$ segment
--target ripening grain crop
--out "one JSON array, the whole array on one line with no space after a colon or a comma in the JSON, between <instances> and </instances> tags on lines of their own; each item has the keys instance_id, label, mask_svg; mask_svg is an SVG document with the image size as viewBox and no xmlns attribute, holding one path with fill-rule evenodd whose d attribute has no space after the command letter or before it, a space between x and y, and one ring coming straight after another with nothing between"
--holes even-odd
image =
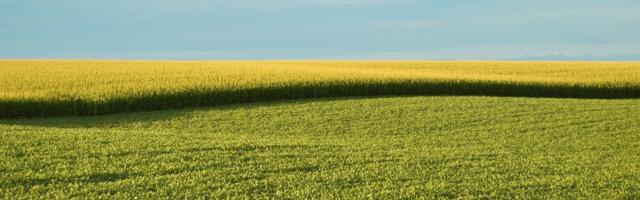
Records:
<instances>
[{"instance_id":1,"label":"ripening grain crop","mask_svg":"<svg viewBox=\"0 0 640 200\"><path fill-rule=\"evenodd\" d=\"M2 60L0 64L0 118L64 115L94 115L110 113L177 108L284 99L344 96L393 95L472 95L591 98L640 98L640 63L636 62L442 62L420 61L229 61L199 62L145 61L56 61Z\"/></svg>"}]
</instances>

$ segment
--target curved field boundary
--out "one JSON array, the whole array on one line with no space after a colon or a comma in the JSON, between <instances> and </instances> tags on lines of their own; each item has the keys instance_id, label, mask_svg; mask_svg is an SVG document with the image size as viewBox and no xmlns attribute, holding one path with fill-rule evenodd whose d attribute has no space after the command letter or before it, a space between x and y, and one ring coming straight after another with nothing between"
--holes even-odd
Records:
<instances>
[{"instance_id":1,"label":"curved field boundary","mask_svg":"<svg viewBox=\"0 0 640 200\"><path fill-rule=\"evenodd\" d=\"M275 86L256 88L248 88L233 90L219 90L195 89L173 92L148 92L144 94L135 96L114 97L101 101L78 99L54 100L0 100L0 118L22 118L60 116L76 116L99 115L114 113L175 109L190 107L207 106L279 100L327 97L400 95L454 95L528 97L581 98L610 99L633 98L640 98L640 87L613 87L597 86L525 83L490 81L424 81L408 80L406 81L364 82L334 82L281 86Z\"/></svg>"}]
</instances>

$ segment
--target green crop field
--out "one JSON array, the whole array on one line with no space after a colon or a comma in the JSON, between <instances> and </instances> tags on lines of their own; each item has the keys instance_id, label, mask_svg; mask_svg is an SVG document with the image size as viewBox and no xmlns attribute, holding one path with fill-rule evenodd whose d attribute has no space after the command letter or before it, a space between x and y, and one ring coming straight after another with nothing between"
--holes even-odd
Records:
<instances>
[{"instance_id":1,"label":"green crop field","mask_svg":"<svg viewBox=\"0 0 640 200\"><path fill-rule=\"evenodd\" d=\"M347 199L481 198L522 199L639 199L640 193L640 62L439 62L417 61L252 61L180 62L158 61L92 61L0 60L0 199L65 199L70 198L165 199L220 198Z\"/></svg>"},{"instance_id":2,"label":"green crop field","mask_svg":"<svg viewBox=\"0 0 640 200\"><path fill-rule=\"evenodd\" d=\"M74 197L158 198L181 199L201 196L218 198L261 197L292 198L413 198L417 197L462 198L494 197L505 198L640 198L640 101L493 97L395 97L383 98L327 99L246 104L197 109L121 114L93 117L72 117L26 120L0 120L0 171L0 198L42 197L46 199Z\"/></svg>"}]
</instances>

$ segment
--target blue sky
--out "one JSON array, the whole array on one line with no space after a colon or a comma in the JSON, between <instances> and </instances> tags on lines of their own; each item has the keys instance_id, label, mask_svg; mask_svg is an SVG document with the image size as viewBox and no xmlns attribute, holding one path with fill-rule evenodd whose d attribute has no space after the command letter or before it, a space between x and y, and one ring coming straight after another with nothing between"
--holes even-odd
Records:
<instances>
[{"instance_id":1,"label":"blue sky","mask_svg":"<svg viewBox=\"0 0 640 200\"><path fill-rule=\"evenodd\" d=\"M552 0L438 0L185 0L0 0L0 58L165 59L417 59L488 60L511 59L581 59L640 60L640 1L634 0Z\"/></svg>"}]
</instances>

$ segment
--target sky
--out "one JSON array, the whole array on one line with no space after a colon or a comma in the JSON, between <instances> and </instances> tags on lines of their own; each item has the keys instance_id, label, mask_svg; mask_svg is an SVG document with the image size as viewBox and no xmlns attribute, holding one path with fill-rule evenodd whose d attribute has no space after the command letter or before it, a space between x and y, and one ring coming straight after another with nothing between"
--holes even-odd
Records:
<instances>
[{"instance_id":1,"label":"sky","mask_svg":"<svg viewBox=\"0 0 640 200\"><path fill-rule=\"evenodd\" d=\"M636 0L395 0L58 0L0 0L0 58L121 59L213 60L280 59L395 59L470 60L640 60L640 1Z\"/></svg>"}]
</instances>

